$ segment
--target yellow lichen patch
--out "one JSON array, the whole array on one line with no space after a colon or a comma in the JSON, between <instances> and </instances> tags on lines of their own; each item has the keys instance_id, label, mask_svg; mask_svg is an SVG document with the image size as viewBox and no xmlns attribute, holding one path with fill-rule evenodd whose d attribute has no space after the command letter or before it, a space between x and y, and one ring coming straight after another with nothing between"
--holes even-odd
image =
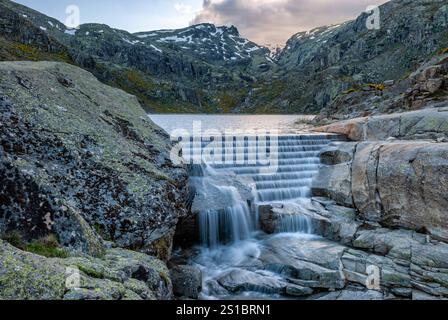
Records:
<instances>
[{"instance_id":1,"label":"yellow lichen patch","mask_svg":"<svg viewBox=\"0 0 448 320\"><path fill-rule=\"evenodd\" d=\"M443 48L439 51L439 55L443 55L448 53L448 48Z\"/></svg>"},{"instance_id":2,"label":"yellow lichen patch","mask_svg":"<svg viewBox=\"0 0 448 320\"><path fill-rule=\"evenodd\" d=\"M381 84L380 84L371 83L367 84L367 87L373 90L380 91L384 91L386 87L385 84L381 83Z\"/></svg>"},{"instance_id":3,"label":"yellow lichen patch","mask_svg":"<svg viewBox=\"0 0 448 320\"><path fill-rule=\"evenodd\" d=\"M351 94L352 93L357 92L360 90L353 88L351 88L347 90L342 92L342 94L347 95Z\"/></svg>"}]
</instances>

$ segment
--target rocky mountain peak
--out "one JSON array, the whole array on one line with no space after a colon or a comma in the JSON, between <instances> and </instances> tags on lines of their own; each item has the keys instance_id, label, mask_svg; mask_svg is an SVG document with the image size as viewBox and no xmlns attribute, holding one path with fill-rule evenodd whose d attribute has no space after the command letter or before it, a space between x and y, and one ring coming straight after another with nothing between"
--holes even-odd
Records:
<instances>
[{"instance_id":1,"label":"rocky mountain peak","mask_svg":"<svg viewBox=\"0 0 448 320\"><path fill-rule=\"evenodd\" d=\"M267 49L241 37L237 28L233 26L217 26L207 23L194 25L185 28L176 30L160 30L148 32L140 32L133 35L147 44L158 47L162 50L164 48L176 49L193 55L197 58L209 61L229 63L237 62L250 59L257 55L268 55ZM270 62L265 58L266 62Z\"/></svg>"}]
</instances>

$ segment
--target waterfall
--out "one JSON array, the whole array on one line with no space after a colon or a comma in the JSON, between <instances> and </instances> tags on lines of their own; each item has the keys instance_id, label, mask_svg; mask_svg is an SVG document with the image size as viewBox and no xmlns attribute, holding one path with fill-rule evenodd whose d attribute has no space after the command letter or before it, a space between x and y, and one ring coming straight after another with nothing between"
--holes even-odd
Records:
<instances>
[{"instance_id":1,"label":"waterfall","mask_svg":"<svg viewBox=\"0 0 448 320\"><path fill-rule=\"evenodd\" d=\"M269 152L270 158L277 158L277 168L274 173L266 174L262 172L264 166L257 164L252 164L246 159L254 159L259 157L259 148L250 148L247 145L238 147L234 149L235 158L243 158L247 161L237 164L225 164L211 165L219 173L225 172L250 179L255 183L256 203L267 203L288 201L303 198L309 198L311 195L311 186L312 180L319 170L320 161L319 154L322 149L334 140L333 135L305 134L303 135L286 135L278 137L277 145L274 152L271 145L267 146L265 151Z\"/></svg>"},{"instance_id":2,"label":"waterfall","mask_svg":"<svg viewBox=\"0 0 448 320\"><path fill-rule=\"evenodd\" d=\"M222 148L211 158L215 161L206 162L202 164L204 176L201 181L208 181L206 186L203 182L200 188L204 194L202 208L199 214L199 225L202 244L207 247L216 247L222 244L228 244L251 238L252 233L258 228L258 208L261 204L280 203L310 198L312 180L318 172L320 164L319 156L322 149L339 137L330 135L318 134L304 134L300 135L284 135L261 146L249 143L257 140L248 139L237 142L237 138L229 144L225 145L225 138L214 145ZM305 215L295 214L282 216L277 232L290 232L313 233L311 219ZM238 188L231 185L223 186L220 182L222 177L233 179L241 178L252 186L253 206L249 206L248 199L241 197ZM186 153L188 160L211 142L199 141L192 145ZM265 159L266 155L271 159L275 159L275 171L267 174L264 170L267 164L261 164L259 159ZM207 203L212 204L211 208L207 208ZM228 158L232 161L222 161Z\"/></svg>"},{"instance_id":3,"label":"waterfall","mask_svg":"<svg viewBox=\"0 0 448 320\"><path fill-rule=\"evenodd\" d=\"M313 234L313 227L311 219L305 215L290 214L282 217L276 232L283 233L298 233Z\"/></svg>"},{"instance_id":4,"label":"waterfall","mask_svg":"<svg viewBox=\"0 0 448 320\"><path fill-rule=\"evenodd\" d=\"M249 207L247 203L238 199L238 193L236 189L232 187L218 187L224 198L230 198L232 202L229 206L222 209L212 209L200 212L199 215L199 222L201 241L203 245L210 247L216 247L220 244L234 243L238 241L248 239L254 230Z\"/></svg>"}]
</instances>

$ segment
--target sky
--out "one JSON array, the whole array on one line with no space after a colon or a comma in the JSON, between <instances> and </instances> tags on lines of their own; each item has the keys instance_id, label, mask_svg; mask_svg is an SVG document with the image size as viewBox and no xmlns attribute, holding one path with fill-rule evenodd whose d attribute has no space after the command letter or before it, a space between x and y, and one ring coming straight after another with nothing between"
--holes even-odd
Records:
<instances>
[{"instance_id":1,"label":"sky","mask_svg":"<svg viewBox=\"0 0 448 320\"><path fill-rule=\"evenodd\" d=\"M192 24L207 22L219 25L235 25L239 30L241 35L257 43L265 45L282 45L295 33L308 30L318 26L329 25L344 22L355 18L370 5L380 5L388 0L16 0L16 2L23 4L64 22L66 18L66 7L70 5L77 5L80 9L80 17L81 23L88 23L92 22L108 24L112 27L133 32L182 28Z\"/></svg>"}]
</instances>

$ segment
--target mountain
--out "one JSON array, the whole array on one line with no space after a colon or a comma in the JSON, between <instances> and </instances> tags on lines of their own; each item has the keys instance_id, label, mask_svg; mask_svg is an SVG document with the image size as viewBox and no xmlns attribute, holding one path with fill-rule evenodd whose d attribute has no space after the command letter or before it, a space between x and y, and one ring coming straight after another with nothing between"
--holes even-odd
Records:
<instances>
[{"instance_id":1,"label":"mountain","mask_svg":"<svg viewBox=\"0 0 448 320\"><path fill-rule=\"evenodd\" d=\"M355 20L338 25L317 28L311 31L299 33L291 37L276 61L278 66L272 73L268 81L254 90L246 101L244 109L248 111L275 111L285 113L303 112L316 113L328 106L343 92L361 87L367 84L381 84L388 80L398 80L412 73L422 61L430 58L448 46L448 0L394 0L380 6L380 30L368 30L366 23L370 14L364 13Z\"/></svg>"},{"instance_id":2,"label":"mountain","mask_svg":"<svg viewBox=\"0 0 448 320\"><path fill-rule=\"evenodd\" d=\"M242 37L235 27L217 27L211 24L202 24L176 30L160 30L133 34L98 24L86 24L75 30L68 29L60 22L28 8L7 0L0 0L0 60L52 60L69 62L88 70L105 83L122 89L137 96L147 111L159 112L246 113L319 113L322 109L331 110L331 106L344 95L358 91L367 86L380 92L385 83L405 78L417 69L422 62L426 61L448 46L448 0L393 0L380 7L380 30L368 30L367 23L370 13L364 13L354 20L337 25L321 27L293 35L282 50L273 45L270 49L256 44Z\"/></svg>"},{"instance_id":3,"label":"mountain","mask_svg":"<svg viewBox=\"0 0 448 320\"><path fill-rule=\"evenodd\" d=\"M251 86L275 65L269 56L269 50L241 37L236 27L216 27L210 24L202 24L178 30L164 30L132 34L128 32L111 28L100 24L85 24L76 29L69 29L58 21L35 11L7 0L0 0L0 40L3 44L0 59L5 60L25 59L30 60L64 60L78 65L90 71L105 83L121 88L137 96L147 111L160 112L178 111L187 112L230 112L242 101Z\"/></svg>"}]
</instances>

